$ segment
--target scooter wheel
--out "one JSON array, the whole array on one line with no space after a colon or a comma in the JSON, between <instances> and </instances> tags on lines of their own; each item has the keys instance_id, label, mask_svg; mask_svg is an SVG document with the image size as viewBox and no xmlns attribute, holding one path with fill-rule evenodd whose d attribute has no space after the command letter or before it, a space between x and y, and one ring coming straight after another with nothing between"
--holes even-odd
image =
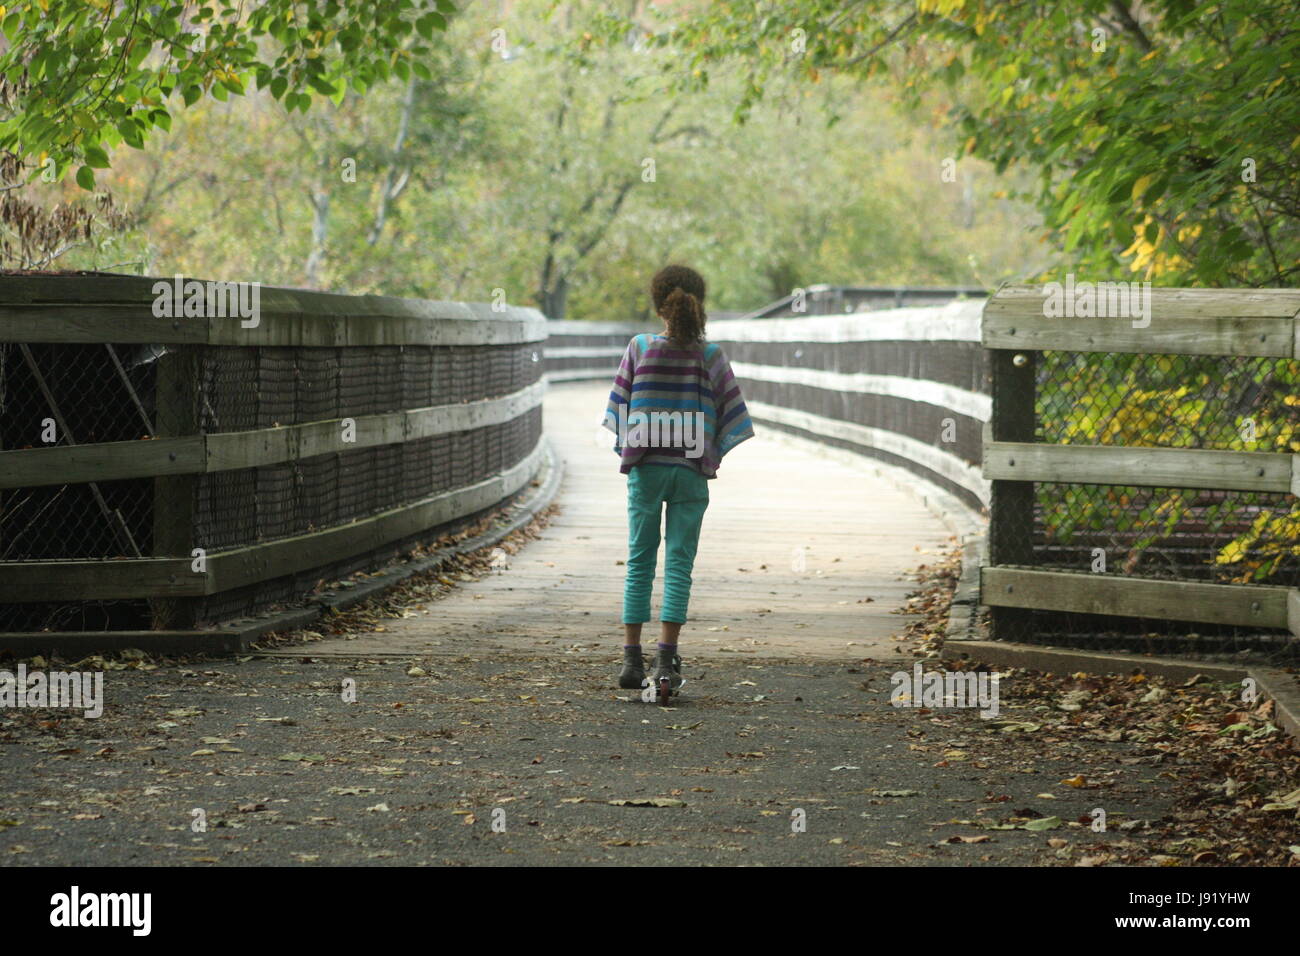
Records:
<instances>
[{"instance_id":1,"label":"scooter wheel","mask_svg":"<svg viewBox=\"0 0 1300 956\"><path fill-rule=\"evenodd\" d=\"M668 706L671 698L671 686L670 679L666 677L661 677L658 682L658 695L660 706Z\"/></svg>"}]
</instances>

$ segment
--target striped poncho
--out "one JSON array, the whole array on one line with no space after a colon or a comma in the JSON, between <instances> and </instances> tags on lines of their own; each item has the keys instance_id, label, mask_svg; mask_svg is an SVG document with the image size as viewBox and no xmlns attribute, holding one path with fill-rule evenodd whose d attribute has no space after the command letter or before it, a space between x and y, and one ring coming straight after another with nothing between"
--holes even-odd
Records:
<instances>
[{"instance_id":1,"label":"striped poncho","mask_svg":"<svg viewBox=\"0 0 1300 956\"><path fill-rule=\"evenodd\" d=\"M717 343L682 349L661 335L642 334L631 338L623 357L609 397L604 423L617 437L614 451L621 456L621 472L626 474L638 463L694 466L705 478L713 478L725 453L754 435L749 414L727 358Z\"/></svg>"}]
</instances>

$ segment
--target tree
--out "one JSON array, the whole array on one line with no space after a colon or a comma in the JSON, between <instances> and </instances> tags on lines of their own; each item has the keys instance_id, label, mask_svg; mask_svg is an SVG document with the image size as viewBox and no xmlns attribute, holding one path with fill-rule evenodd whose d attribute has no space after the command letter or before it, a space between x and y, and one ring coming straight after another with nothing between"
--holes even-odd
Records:
<instances>
[{"instance_id":1,"label":"tree","mask_svg":"<svg viewBox=\"0 0 1300 956\"><path fill-rule=\"evenodd\" d=\"M1033 195L1055 237L1079 269L1110 276L1121 262L1147 278L1169 284L1230 285L1291 285L1300 277L1300 136L1300 93L1295 82L1300 55L1300 7L1290 0L1150 0L1080 0L1070 3L993 0L864 0L847 4L839 0L722 0L695 8L652 39L682 52L690 68L676 71L681 88L700 88L721 65L740 63L747 79L735 110L743 118L777 81L792 75L814 85L826 72L886 80L923 102L925 92L942 89L951 102L949 120L963 135L967 154L988 159L999 171L1020 164L1039 178ZM604 36L618 38L629 24L611 16Z\"/></svg>"},{"instance_id":2,"label":"tree","mask_svg":"<svg viewBox=\"0 0 1300 956\"><path fill-rule=\"evenodd\" d=\"M88 191L94 187L94 169L110 166L110 149L121 143L140 149L155 129L169 130L175 97L188 107L207 95L221 101L250 87L265 88L289 110L307 111L315 94L339 101L347 89L360 93L393 75L430 77L426 63L435 30L444 31L455 6L448 0L350 4L334 0L268 0L247 6L238 0L207 0L195 10L184 4L149 4L141 0L33 0L5 8L0 27L9 45L0 56L0 148L61 175L78 162L77 182Z\"/></svg>"}]
</instances>

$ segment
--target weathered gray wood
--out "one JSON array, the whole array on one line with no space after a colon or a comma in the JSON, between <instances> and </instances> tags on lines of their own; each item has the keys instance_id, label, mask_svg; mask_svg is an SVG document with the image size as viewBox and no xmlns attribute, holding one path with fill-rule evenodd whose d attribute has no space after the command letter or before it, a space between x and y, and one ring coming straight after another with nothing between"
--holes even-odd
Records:
<instances>
[{"instance_id":1,"label":"weathered gray wood","mask_svg":"<svg viewBox=\"0 0 1300 956\"><path fill-rule=\"evenodd\" d=\"M0 305L0 341L19 343L110 343L202 344L240 346L275 346L496 345L542 342L546 337L544 319L512 316L437 318L380 315L370 316L310 316L300 313L262 311L257 326L244 329L239 318L157 318L147 306L103 305L85 308L68 306L18 307Z\"/></svg>"},{"instance_id":2,"label":"weathered gray wood","mask_svg":"<svg viewBox=\"0 0 1300 956\"><path fill-rule=\"evenodd\" d=\"M1300 290L1151 289L1151 316L1149 326L1135 328L1133 317L1049 317L1044 314L1045 297L1043 285L1003 286L984 306L981 337L985 347L1026 350L1054 349L1083 351L1258 356L1291 358L1297 355L1297 325L1295 317L1300 310Z\"/></svg>"},{"instance_id":3,"label":"weathered gray wood","mask_svg":"<svg viewBox=\"0 0 1300 956\"><path fill-rule=\"evenodd\" d=\"M992 353L990 362L992 414L985 430L985 436L999 442L1032 442L1035 434L1036 353L999 350ZM993 563L1027 565L1035 563L1032 534L1034 525L1034 486L1032 480L992 480L990 491L990 519L988 543L990 559ZM996 639L1023 640L1028 636L1028 616L1025 611L995 606L990 615L991 633Z\"/></svg>"},{"instance_id":4,"label":"weathered gray wood","mask_svg":"<svg viewBox=\"0 0 1300 956\"><path fill-rule=\"evenodd\" d=\"M1288 628L1288 600L1293 591L1285 587L1220 584L1121 577L1113 575L1046 571L1031 569L987 566L981 570L981 600L992 607L1031 609L1269 628Z\"/></svg>"},{"instance_id":5,"label":"weathered gray wood","mask_svg":"<svg viewBox=\"0 0 1300 956\"><path fill-rule=\"evenodd\" d=\"M984 448L984 474L986 478L1028 481L1277 492L1290 492L1294 463L1299 456L1276 453L1174 448L1088 445L1062 445L1016 442L988 442Z\"/></svg>"},{"instance_id":6,"label":"weathered gray wood","mask_svg":"<svg viewBox=\"0 0 1300 956\"><path fill-rule=\"evenodd\" d=\"M15 343L44 343L203 344L207 339L206 322L202 320L157 318L146 307L105 304L86 305L18 306L0 304L0 341Z\"/></svg>"},{"instance_id":7,"label":"weathered gray wood","mask_svg":"<svg viewBox=\"0 0 1300 956\"><path fill-rule=\"evenodd\" d=\"M0 488L18 488L194 473L203 471L203 440L201 436L22 449L0 452Z\"/></svg>"},{"instance_id":8,"label":"weathered gray wood","mask_svg":"<svg viewBox=\"0 0 1300 956\"><path fill-rule=\"evenodd\" d=\"M306 535L208 555L206 573L193 572L190 557L54 562L0 562L0 603L54 600L80 600L140 597L171 598L201 596L304 570L364 552L489 507L519 491L531 480L542 459L544 448L541 441L526 458L500 475L356 522Z\"/></svg>"},{"instance_id":9,"label":"weathered gray wood","mask_svg":"<svg viewBox=\"0 0 1300 956\"><path fill-rule=\"evenodd\" d=\"M361 346L399 346L503 345L545 341L544 318L519 318L506 316L451 318L425 318L389 315L332 315L328 323L316 321L318 317L289 312L280 313L263 311L258 326L245 329L238 318L212 318L207 343L222 346L309 346L332 347Z\"/></svg>"},{"instance_id":10,"label":"weathered gray wood","mask_svg":"<svg viewBox=\"0 0 1300 956\"><path fill-rule=\"evenodd\" d=\"M546 388L542 382L505 396L479 401L354 417L356 442L343 442L343 419L262 429L141 441L0 451L0 489L224 471L305 459L315 456L475 429L508 421L538 405ZM161 394L168 395L177 385L165 372L170 353L160 366ZM165 418L173 419L179 413L174 403L162 406Z\"/></svg>"},{"instance_id":11,"label":"weathered gray wood","mask_svg":"<svg viewBox=\"0 0 1300 956\"><path fill-rule=\"evenodd\" d=\"M206 460L206 451L199 433L200 375L198 350L190 347L172 347L159 357L156 367L155 398L155 433L165 441L198 442L197 464L201 470ZM159 472L154 480L152 554L156 557L177 558L186 563L184 572L191 583L197 579L190 564L196 544L194 530L198 479L193 474L169 475ZM150 599L152 622L157 628L180 628L192 626L197 618L198 601L193 599L152 595Z\"/></svg>"},{"instance_id":12,"label":"weathered gray wood","mask_svg":"<svg viewBox=\"0 0 1300 956\"><path fill-rule=\"evenodd\" d=\"M464 403L425 407L406 411L406 440L413 440L504 423L514 419L541 404L546 391L546 382L540 381L515 392L496 398Z\"/></svg>"},{"instance_id":13,"label":"weathered gray wood","mask_svg":"<svg viewBox=\"0 0 1300 956\"><path fill-rule=\"evenodd\" d=\"M190 572L190 559L168 558L132 558L94 561L0 562L0 603L25 603L51 601L73 601L148 597L181 597L202 595L204 591L202 576Z\"/></svg>"},{"instance_id":14,"label":"weathered gray wood","mask_svg":"<svg viewBox=\"0 0 1300 956\"><path fill-rule=\"evenodd\" d=\"M538 383L501 397L465 403L430 406L418 409L354 417L355 442L343 443L343 418L299 425L207 435L206 439L207 455L206 469L211 472L245 468L308 458L313 456L412 440L479 428L512 420L540 403L545 389L544 383Z\"/></svg>"},{"instance_id":15,"label":"weathered gray wood","mask_svg":"<svg viewBox=\"0 0 1300 956\"><path fill-rule=\"evenodd\" d=\"M1288 595L1287 600L1287 626L1292 633L1300 638L1300 589L1292 589Z\"/></svg>"},{"instance_id":16,"label":"weathered gray wood","mask_svg":"<svg viewBox=\"0 0 1300 956\"><path fill-rule=\"evenodd\" d=\"M344 418L290 426L206 435L207 456L206 469L211 472L240 469L304 459L316 456L405 441L404 412L395 412L354 417L355 442L344 442Z\"/></svg>"},{"instance_id":17,"label":"weathered gray wood","mask_svg":"<svg viewBox=\"0 0 1300 956\"><path fill-rule=\"evenodd\" d=\"M1258 317L1290 318L1300 312L1300 290L1283 288L1269 289L1233 289L1162 287L1151 287L1153 319L1162 316L1167 318ZM984 316L1041 318L1044 299L1044 284L1019 283L1003 285L984 304Z\"/></svg>"},{"instance_id":18,"label":"weathered gray wood","mask_svg":"<svg viewBox=\"0 0 1300 956\"><path fill-rule=\"evenodd\" d=\"M1033 318L986 317L983 329L983 343L989 348L1033 350L1056 350L1128 353L1218 355L1292 358L1295 354L1295 331L1291 320L1264 318L1154 319L1148 328L1136 330L1128 319L1092 318L1051 319L1040 316Z\"/></svg>"},{"instance_id":19,"label":"weathered gray wood","mask_svg":"<svg viewBox=\"0 0 1300 956\"><path fill-rule=\"evenodd\" d=\"M520 490L532 477L542 460L543 446L540 442L526 458L503 473L472 485L441 494L364 519L314 533L208 555L205 593L211 594L297 572L363 553L489 507Z\"/></svg>"},{"instance_id":20,"label":"weathered gray wood","mask_svg":"<svg viewBox=\"0 0 1300 956\"><path fill-rule=\"evenodd\" d=\"M507 305L496 308L487 304L404 299L374 295L354 296L275 287L259 287L257 324L246 327L242 317L161 317L154 314L155 285L173 282L168 278L80 276L76 277L0 277L0 341L20 343L67 342L312 346L387 345L493 345L544 341L547 321L536 309Z\"/></svg>"}]
</instances>

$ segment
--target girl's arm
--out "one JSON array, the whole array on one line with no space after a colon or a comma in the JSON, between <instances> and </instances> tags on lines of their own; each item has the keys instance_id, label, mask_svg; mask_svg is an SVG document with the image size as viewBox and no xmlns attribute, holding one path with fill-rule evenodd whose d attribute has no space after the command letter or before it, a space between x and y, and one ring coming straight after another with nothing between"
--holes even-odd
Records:
<instances>
[{"instance_id":1,"label":"girl's arm","mask_svg":"<svg viewBox=\"0 0 1300 956\"><path fill-rule=\"evenodd\" d=\"M633 337L629 342L616 373L607 404L603 426L618 435L619 408L623 406L625 415L631 400L632 388L639 355L639 337ZM616 444L615 451L622 453Z\"/></svg>"},{"instance_id":2,"label":"girl's arm","mask_svg":"<svg viewBox=\"0 0 1300 956\"><path fill-rule=\"evenodd\" d=\"M714 345L715 351L710 364L710 374L715 398L716 426L716 438L720 457L739 444L754 436L753 426L738 382L735 378L728 359L720 346Z\"/></svg>"}]
</instances>

